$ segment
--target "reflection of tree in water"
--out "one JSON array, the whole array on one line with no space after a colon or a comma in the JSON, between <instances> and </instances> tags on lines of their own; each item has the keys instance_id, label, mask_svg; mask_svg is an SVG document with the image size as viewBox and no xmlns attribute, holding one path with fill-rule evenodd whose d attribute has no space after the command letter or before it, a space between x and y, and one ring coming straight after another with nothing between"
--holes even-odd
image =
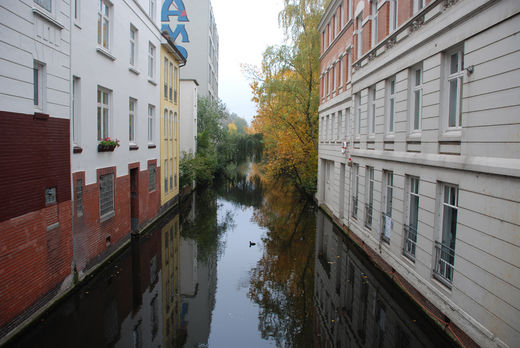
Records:
<instances>
[{"instance_id":1,"label":"reflection of tree in water","mask_svg":"<svg viewBox=\"0 0 520 348\"><path fill-rule=\"evenodd\" d=\"M259 329L264 339L273 339L278 346L295 347L304 347L310 345L313 339L313 300L315 213L313 204L299 195L294 188L283 183L264 183L264 204L254 212L254 220L261 226L267 228L266 237L263 241L265 247L263 256L251 272L249 297L260 306L259 321Z\"/></svg>"},{"instance_id":2,"label":"reflection of tree in water","mask_svg":"<svg viewBox=\"0 0 520 348\"><path fill-rule=\"evenodd\" d=\"M223 180L216 185L219 195L226 200L230 201L235 207L237 206L241 207L244 206L257 208L261 206L263 199L263 193L261 181L259 176L254 174L257 167L257 164L252 164L252 171L249 170L249 163L242 163L237 169L235 178L231 180Z\"/></svg>"},{"instance_id":3,"label":"reflection of tree in water","mask_svg":"<svg viewBox=\"0 0 520 348\"><path fill-rule=\"evenodd\" d=\"M209 188L194 193L196 202L195 217L192 222L187 218L191 205L189 204L181 204L181 236L185 238L192 239L197 242L197 259L201 262L205 262L210 255L219 255L223 249L223 241L221 235L234 226L233 215L231 211L227 211L221 219L217 219L217 213L219 205L217 198L217 193L213 190Z\"/></svg>"}]
</instances>

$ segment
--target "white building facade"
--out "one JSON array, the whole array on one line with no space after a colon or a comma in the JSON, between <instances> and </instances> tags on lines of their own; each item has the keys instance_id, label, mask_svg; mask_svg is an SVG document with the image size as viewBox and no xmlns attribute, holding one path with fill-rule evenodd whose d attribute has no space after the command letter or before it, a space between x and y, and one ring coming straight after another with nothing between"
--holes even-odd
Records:
<instances>
[{"instance_id":1,"label":"white building facade","mask_svg":"<svg viewBox=\"0 0 520 348\"><path fill-rule=\"evenodd\" d=\"M197 81L199 85L198 90L200 96L206 96L213 100L218 100L218 74L219 40L218 34L212 7L210 0L196 1L170 0L163 0L161 11L161 30L168 31L180 50L187 59L187 63L181 72L181 79L192 79Z\"/></svg>"},{"instance_id":2,"label":"white building facade","mask_svg":"<svg viewBox=\"0 0 520 348\"><path fill-rule=\"evenodd\" d=\"M479 0L439 1L366 1L347 0L331 2L320 24L322 34L319 165L317 199L329 212L372 249L479 345L490 347L514 347L520 342L520 144L520 121L518 114L520 90L519 19L520 3L513 0L491 1Z\"/></svg>"},{"instance_id":3,"label":"white building facade","mask_svg":"<svg viewBox=\"0 0 520 348\"><path fill-rule=\"evenodd\" d=\"M180 125L181 129L180 140L180 152L182 157L184 153L189 153L196 154L197 126L197 107L198 85L197 80L181 80L181 116Z\"/></svg>"}]
</instances>

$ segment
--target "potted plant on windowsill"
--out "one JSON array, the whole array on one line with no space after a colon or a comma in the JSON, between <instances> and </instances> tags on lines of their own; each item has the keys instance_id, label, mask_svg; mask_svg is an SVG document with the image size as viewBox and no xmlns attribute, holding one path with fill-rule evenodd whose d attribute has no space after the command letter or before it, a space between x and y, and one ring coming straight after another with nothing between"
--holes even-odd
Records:
<instances>
[{"instance_id":1,"label":"potted plant on windowsill","mask_svg":"<svg viewBox=\"0 0 520 348\"><path fill-rule=\"evenodd\" d=\"M107 137L100 141L98 145L98 152L110 152L114 151L115 148L120 146L119 144L119 140L117 139L113 140L109 137Z\"/></svg>"}]
</instances>

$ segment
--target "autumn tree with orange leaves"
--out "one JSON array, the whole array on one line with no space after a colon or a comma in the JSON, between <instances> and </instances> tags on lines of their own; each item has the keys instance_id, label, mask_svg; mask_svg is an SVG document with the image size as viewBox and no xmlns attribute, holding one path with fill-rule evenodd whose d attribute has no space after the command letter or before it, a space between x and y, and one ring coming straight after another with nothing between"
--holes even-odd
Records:
<instances>
[{"instance_id":1,"label":"autumn tree with orange leaves","mask_svg":"<svg viewBox=\"0 0 520 348\"><path fill-rule=\"evenodd\" d=\"M320 36L317 28L328 0L284 0L284 9L279 15L279 21L285 31L286 38L290 45L274 46L268 47L264 53L261 68L245 67L252 81L253 99L257 106L257 114L251 124L255 131L264 134L264 147L265 173L270 178L286 177L291 179L300 189L310 194L316 192L318 136L319 73Z\"/></svg>"}]
</instances>

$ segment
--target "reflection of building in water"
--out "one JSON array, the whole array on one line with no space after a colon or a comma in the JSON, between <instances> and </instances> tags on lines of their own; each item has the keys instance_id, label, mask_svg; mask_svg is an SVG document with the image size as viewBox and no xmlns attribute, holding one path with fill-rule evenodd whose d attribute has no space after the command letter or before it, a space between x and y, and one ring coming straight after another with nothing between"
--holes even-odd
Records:
<instances>
[{"instance_id":1,"label":"reflection of building in water","mask_svg":"<svg viewBox=\"0 0 520 348\"><path fill-rule=\"evenodd\" d=\"M431 326L419 329L414 320L423 319L423 316L409 317L414 313L395 301L395 291L376 278L372 267L367 267L366 263L353 247L325 215L320 212L317 218L316 258L315 269L315 327L317 346L322 347L436 347L440 342L432 342L431 333L426 335L425 330L432 330ZM451 344L447 341L442 346ZM441 341L446 339L438 336Z\"/></svg>"},{"instance_id":2,"label":"reflection of building in water","mask_svg":"<svg viewBox=\"0 0 520 348\"><path fill-rule=\"evenodd\" d=\"M182 301L181 325L187 336L185 347L197 347L207 345L210 331L212 313L215 303L215 298L217 278L217 256L214 252L209 255L207 260L197 260L197 245L195 241L190 239L184 240L181 245L181 267ZM191 278L190 282L185 287L183 281Z\"/></svg>"},{"instance_id":3,"label":"reflection of building in water","mask_svg":"<svg viewBox=\"0 0 520 348\"><path fill-rule=\"evenodd\" d=\"M180 255L179 244L180 240L179 217L178 215L161 229L161 250L163 250L161 262L162 262L162 303L163 325L163 347L173 347L180 327Z\"/></svg>"}]
</instances>

